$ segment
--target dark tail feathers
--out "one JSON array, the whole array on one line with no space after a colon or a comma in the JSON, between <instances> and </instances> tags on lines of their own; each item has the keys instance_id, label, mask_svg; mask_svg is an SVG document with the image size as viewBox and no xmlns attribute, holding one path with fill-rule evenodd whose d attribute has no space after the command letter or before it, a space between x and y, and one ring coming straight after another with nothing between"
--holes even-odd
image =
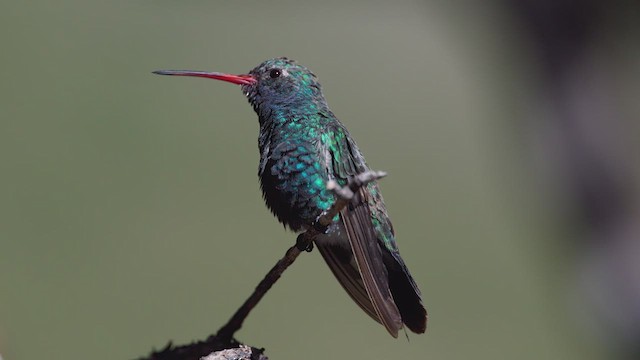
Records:
<instances>
[{"instance_id":1,"label":"dark tail feathers","mask_svg":"<svg viewBox=\"0 0 640 360\"><path fill-rule=\"evenodd\" d=\"M387 253L384 257L385 264L388 272L389 280L389 287L404 324L414 333L424 333L426 329L427 319L427 312L422 303L421 294L402 259L394 254Z\"/></svg>"}]
</instances>

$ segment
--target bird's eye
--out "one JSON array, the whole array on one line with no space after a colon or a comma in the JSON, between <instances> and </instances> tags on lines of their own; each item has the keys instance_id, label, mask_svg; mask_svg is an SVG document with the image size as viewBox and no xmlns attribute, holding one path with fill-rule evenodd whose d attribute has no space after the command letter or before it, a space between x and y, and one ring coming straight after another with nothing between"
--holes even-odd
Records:
<instances>
[{"instance_id":1,"label":"bird's eye","mask_svg":"<svg viewBox=\"0 0 640 360\"><path fill-rule=\"evenodd\" d=\"M272 78L276 78L280 77L281 73L281 70L279 69L271 69L269 73L269 76Z\"/></svg>"}]
</instances>

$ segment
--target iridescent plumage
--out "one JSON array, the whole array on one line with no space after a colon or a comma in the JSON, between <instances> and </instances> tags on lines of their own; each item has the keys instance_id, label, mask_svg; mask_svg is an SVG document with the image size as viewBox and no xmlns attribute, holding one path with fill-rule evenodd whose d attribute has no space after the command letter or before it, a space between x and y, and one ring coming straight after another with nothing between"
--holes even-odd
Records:
<instances>
[{"instance_id":1,"label":"iridescent plumage","mask_svg":"<svg viewBox=\"0 0 640 360\"><path fill-rule=\"evenodd\" d=\"M234 75L186 71L160 71L159 74L207 77L239 84L259 117L260 129L258 144L260 153L259 175L262 191L267 205L281 223L295 231L301 231L312 225L322 212L330 208L336 198L325 186L330 179L344 185L353 176L369 169L360 151L344 126L329 109L316 76L306 68L287 58L276 58L264 62L245 75ZM423 333L426 328L427 315L422 303L420 292L399 254L392 227L378 185L374 182L362 189L325 234L315 239L316 246L336 277L355 302L368 314L383 325L395 338L404 323L412 332Z\"/></svg>"}]
</instances>

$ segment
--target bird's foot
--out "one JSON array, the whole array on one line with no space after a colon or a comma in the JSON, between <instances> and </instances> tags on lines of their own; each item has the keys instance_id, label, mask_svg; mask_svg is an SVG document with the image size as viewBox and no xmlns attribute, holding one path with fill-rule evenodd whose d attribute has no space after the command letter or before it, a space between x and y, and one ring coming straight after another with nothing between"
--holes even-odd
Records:
<instances>
[{"instance_id":1,"label":"bird's foot","mask_svg":"<svg viewBox=\"0 0 640 360\"><path fill-rule=\"evenodd\" d=\"M301 251L311 252L312 251L314 247L312 239L305 234L307 233L302 233L297 236L296 244L297 248Z\"/></svg>"}]
</instances>

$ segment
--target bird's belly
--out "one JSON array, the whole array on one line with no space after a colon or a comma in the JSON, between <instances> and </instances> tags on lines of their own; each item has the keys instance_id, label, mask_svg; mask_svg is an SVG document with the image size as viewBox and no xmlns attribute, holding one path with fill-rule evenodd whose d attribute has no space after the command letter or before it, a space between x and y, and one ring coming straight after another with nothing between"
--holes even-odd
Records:
<instances>
[{"instance_id":1,"label":"bird's belly","mask_svg":"<svg viewBox=\"0 0 640 360\"><path fill-rule=\"evenodd\" d=\"M261 176L261 184L265 200L268 206L281 222L294 230L300 230L312 224L322 212L330 208L334 201L334 196L326 187L327 177L316 164L294 164L290 161L277 161L271 168L267 167Z\"/></svg>"}]
</instances>

